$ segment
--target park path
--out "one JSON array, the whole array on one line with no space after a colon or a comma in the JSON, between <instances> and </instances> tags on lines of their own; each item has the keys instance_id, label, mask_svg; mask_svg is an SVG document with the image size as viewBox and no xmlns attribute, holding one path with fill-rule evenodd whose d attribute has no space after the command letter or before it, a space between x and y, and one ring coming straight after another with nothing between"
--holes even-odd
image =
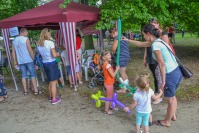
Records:
<instances>
[{"instance_id":1,"label":"park path","mask_svg":"<svg viewBox=\"0 0 199 133\"><path fill-rule=\"evenodd\" d=\"M114 115L110 116L103 114L103 107L99 108L96 108L93 102L90 98L86 97L82 97L76 92L67 88L64 90L60 90L62 101L56 105L52 105L48 102L46 94L44 95L40 95L36 97L32 94L25 96L22 95L22 91L17 92L13 89L8 89L8 94L9 98L1 104L0 102L0 133L66 133L131 133L135 132L135 127L134 129L135 121L134 110L132 110L132 114L130 116L121 110L117 111ZM150 133L199 133L199 101L194 101L192 102L180 102L178 107L177 114L178 116L177 121L171 123L171 127L167 128L154 125L150 129ZM153 113L154 119L162 119L166 111L166 103L161 103L161 104L153 106Z\"/></svg>"}]
</instances>

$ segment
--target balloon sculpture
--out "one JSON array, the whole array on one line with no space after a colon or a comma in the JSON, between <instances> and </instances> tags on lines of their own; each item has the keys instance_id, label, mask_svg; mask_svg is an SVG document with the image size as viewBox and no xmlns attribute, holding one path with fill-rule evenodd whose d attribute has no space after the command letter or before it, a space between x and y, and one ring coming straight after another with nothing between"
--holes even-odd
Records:
<instances>
[{"instance_id":1,"label":"balloon sculpture","mask_svg":"<svg viewBox=\"0 0 199 133\"><path fill-rule=\"evenodd\" d=\"M133 88L128 85L128 82L123 81L122 78L119 78L119 79L121 83L119 86L121 88L128 89L129 90L129 94L128 92L127 96L131 96L132 95L136 92L137 88L135 87L133 87Z\"/></svg>"},{"instance_id":2,"label":"balloon sculpture","mask_svg":"<svg viewBox=\"0 0 199 133\"><path fill-rule=\"evenodd\" d=\"M101 104L100 98L106 98L103 96L101 96L101 91L99 91L95 94L93 94L92 93L91 98L95 100L96 104L96 108L97 106L98 108L102 105Z\"/></svg>"},{"instance_id":3,"label":"balloon sculpture","mask_svg":"<svg viewBox=\"0 0 199 133\"><path fill-rule=\"evenodd\" d=\"M91 95L91 99L92 97L95 101L96 99L96 107L100 107L101 105L101 101L107 101L112 102L112 107L115 108L116 106L117 105L121 107L123 110L126 106L124 104L119 101L118 100L118 94L116 93L114 93L113 98L103 98L105 97L101 96L101 92L99 90L98 93L94 94ZM130 113L130 111L126 112L129 113Z\"/></svg>"}]
</instances>

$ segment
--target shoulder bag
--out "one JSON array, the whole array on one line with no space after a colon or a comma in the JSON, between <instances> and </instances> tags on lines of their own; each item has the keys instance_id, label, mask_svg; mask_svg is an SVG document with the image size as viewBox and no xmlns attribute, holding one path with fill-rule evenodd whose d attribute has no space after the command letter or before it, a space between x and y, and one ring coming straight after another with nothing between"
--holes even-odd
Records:
<instances>
[{"instance_id":1,"label":"shoulder bag","mask_svg":"<svg viewBox=\"0 0 199 133\"><path fill-rule=\"evenodd\" d=\"M165 45L169 51L171 53L172 53L176 60L179 66L183 76L185 79L189 78L193 76L193 74L186 66L181 63L181 61L176 57L178 56L175 56L173 52L167 47L169 46L166 46L164 42L161 41L161 43Z\"/></svg>"}]
</instances>

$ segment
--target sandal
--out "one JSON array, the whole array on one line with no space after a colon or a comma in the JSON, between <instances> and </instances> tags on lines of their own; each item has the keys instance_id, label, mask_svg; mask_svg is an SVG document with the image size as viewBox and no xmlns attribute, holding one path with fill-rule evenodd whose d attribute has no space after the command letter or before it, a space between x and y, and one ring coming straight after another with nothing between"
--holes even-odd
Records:
<instances>
[{"instance_id":1,"label":"sandal","mask_svg":"<svg viewBox=\"0 0 199 133\"><path fill-rule=\"evenodd\" d=\"M43 93L43 91L39 90L36 92L34 92L35 97L36 96Z\"/></svg>"},{"instance_id":2,"label":"sandal","mask_svg":"<svg viewBox=\"0 0 199 133\"><path fill-rule=\"evenodd\" d=\"M4 101L6 99L4 97L0 97L0 102Z\"/></svg>"},{"instance_id":3,"label":"sandal","mask_svg":"<svg viewBox=\"0 0 199 133\"><path fill-rule=\"evenodd\" d=\"M112 111L108 110L110 111L105 111L104 114L107 115L113 115L114 114L113 111Z\"/></svg>"},{"instance_id":4,"label":"sandal","mask_svg":"<svg viewBox=\"0 0 199 133\"><path fill-rule=\"evenodd\" d=\"M109 108L109 110L113 111L111 110L115 111L118 111L120 109L116 108Z\"/></svg>"},{"instance_id":5,"label":"sandal","mask_svg":"<svg viewBox=\"0 0 199 133\"><path fill-rule=\"evenodd\" d=\"M26 91L24 91L23 94L24 96L29 94L30 90Z\"/></svg>"},{"instance_id":6,"label":"sandal","mask_svg":"<svg viewBox=\"0 0 199 133\"><path fill-rule=\"evenodd\" d=\"M168 125L161 123L161 120L158 120L154 122L155 124L159 126L170 127L170 125Z\"/></svg>"},{"instance_id":7,"label":"sandal","mask_svg":"<svg viewBox=\"0 0 199 133\"><path fill-rule=\"evenodd\" d=\"M2 97L5 99L7 99L9 97L6 95Z\"/></svg>"}]
</instances>

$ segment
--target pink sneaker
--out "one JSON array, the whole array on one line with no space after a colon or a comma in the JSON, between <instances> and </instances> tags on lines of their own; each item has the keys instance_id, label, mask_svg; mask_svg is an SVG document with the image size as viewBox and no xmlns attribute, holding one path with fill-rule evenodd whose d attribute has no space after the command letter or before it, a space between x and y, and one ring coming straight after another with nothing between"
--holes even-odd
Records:
<instances>
[{"instance_id":1,"label":"pink sneaker","mask_svg":"<svg viewBox=\"0 0 199 133\"><path fill-rule=\"evenodd\" d=\"M52 100L51 103L54 105L60 102L62 100L60 98L56 98L56 100Z\"/></svg>"}]
</instances>

